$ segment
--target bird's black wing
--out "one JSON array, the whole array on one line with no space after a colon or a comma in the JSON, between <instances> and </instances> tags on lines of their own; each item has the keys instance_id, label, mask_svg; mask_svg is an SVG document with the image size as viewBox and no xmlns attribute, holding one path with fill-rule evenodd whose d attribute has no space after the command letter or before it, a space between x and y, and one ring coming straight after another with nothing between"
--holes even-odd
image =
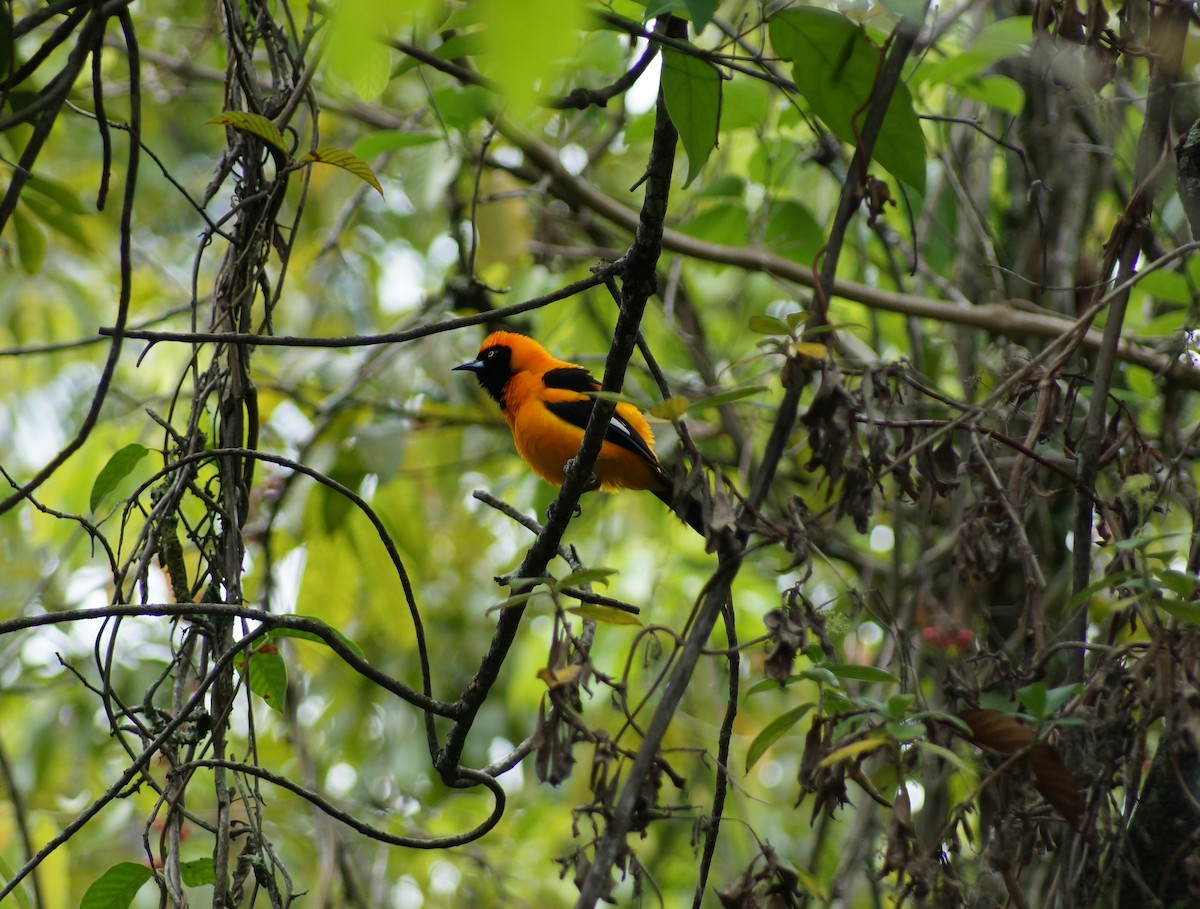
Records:
<instances>
[{"instance_id":1,"label":"bird's black wing","mask_svg":"<svg viewBox=\"0 0 1200 909\"><path fill-rule=\"evenodd\" d=\"M591 395L600 390L601 386L589 372L581 367L560 367L546 372L542 379L547 388L571 391L587 395L587 398L569 401L548 401L545 405L550 412L582 430L586 428L596 401ZM658 458L647 443L622 416L614 412L606 430L605 439L640 456L652 464L658 465Z\"/></svg>"}]
</instances>

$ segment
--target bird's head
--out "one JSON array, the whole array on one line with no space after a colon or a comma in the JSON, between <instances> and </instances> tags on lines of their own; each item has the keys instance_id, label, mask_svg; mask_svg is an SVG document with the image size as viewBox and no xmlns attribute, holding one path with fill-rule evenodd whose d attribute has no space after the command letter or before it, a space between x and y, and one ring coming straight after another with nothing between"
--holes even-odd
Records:
<instances>
[{"instance_id":1,"label":"bird's head","mask_svg":"<svg viewBox=\"0 0 1200 909\"><path fill-rule=\"evenodd\" d=\"M490 396L503 406L503 388L513 374L526 370L536 370L553 360L541 345L526 336L508 332L495 332L486 338L474 360L454 367L455 371L469 371L474 373L480 384Z\"/></svg>"}]
</instances>

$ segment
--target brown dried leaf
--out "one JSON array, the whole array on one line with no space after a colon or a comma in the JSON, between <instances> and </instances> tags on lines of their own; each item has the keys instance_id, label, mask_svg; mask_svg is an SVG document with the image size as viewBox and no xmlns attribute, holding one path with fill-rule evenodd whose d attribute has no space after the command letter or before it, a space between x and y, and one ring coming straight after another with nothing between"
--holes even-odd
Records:
<instances>
[{"instance_id":1,"label":"brown dried leaf","mask_svg":"<svg viewBox=\"0 0 1200 909\"><path fill-rule=\"evenodd\" d=\"M1033 748L1028 758L1029 764L1034 774L1037 790L1073 827L1078 828L1084 807L1084 798L1077 781L1063 763L1054 749L1045 743L1040 743Z\"/></svg>"}]
</instances>

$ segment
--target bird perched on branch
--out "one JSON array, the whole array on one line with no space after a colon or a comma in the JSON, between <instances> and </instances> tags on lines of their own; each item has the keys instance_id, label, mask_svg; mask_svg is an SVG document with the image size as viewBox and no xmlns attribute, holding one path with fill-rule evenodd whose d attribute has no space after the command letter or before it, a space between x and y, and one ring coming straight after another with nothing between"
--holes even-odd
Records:
<instances>
[{"instance_id":1,"label":"bird perched on branch","mask_svg":"<svg viewBox=\"0 0 1200 909\"><path fill-rule=\"evenodd\" d=\"M534 472L556 487L563 483L568 462L576 457L601 385L584 367L555 358L534 340L521 334L499 331L486 338L476 358L453 369L473 372L482 387L497 402L511 431L517 451ZM654 454L654 436L642 413L632 404L620 402L610 420L589 487L609 492L621 489L648 490L670 507L674 502L673 482ZM706 530L699 500L686 500L681 518L703 536Z\"/></svg>"}]
</instances>

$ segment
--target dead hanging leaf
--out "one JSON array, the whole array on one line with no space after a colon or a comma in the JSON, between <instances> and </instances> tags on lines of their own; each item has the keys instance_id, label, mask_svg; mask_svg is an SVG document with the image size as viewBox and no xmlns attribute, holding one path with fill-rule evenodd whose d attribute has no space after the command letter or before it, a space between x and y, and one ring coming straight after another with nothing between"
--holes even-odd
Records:
<instances>
[{"instance_id":1,"label":"dead hanging leaf","mask_svg":"<svg viewBox=\"0 0 1200 909\"><path fill-rule=\"evenodd\" d=\"M821 385L815 394L808 410L800 420L809 430L808 440L811 453L810 459L806 466L808 470L824 469L829 482L830 492L844 474L847 457L852 449L859 453L854 415L857 401L842 384L840 371L833 364L827 363L822 371Z\"/></svg>"},{"instance_id":2,"label":"dead hanging leaf","mask_svg":"<svg viewBox=\"0 0 1200 909\"><path fill-rule=\"evenodd\" d=\"M1002 504L994 500L979 502L968 511L958 537L955 559L972 579L978 581L990 581L999 573L1010 550L1009 542L1012 532L1011 522Z\"/></svg>"},{"instance_id":3,"label":"dead hanging leaf","mask_svg":"<svg viewBox=\"0 0 1200 909\"><path fill-rule=\"evenodd\" d=\"M858 533L868 533L870 520L873 509L873 498L874 486L863 456L856 448L850 455L851 466L847 469L838 506L838 516L851 515Z\"/></svg>"},{"instance_id":4,"label":"dead hanging leaf","mask_svg":"<svg viewBox=\"0 0 1200 909\"><path fill-rule=\"evenodd\" d=\"M801 581L806 581L811 575L811 542L806 522L811 516L803 499L795 495L790 498L786 511L787 515L785 524L786 532L784 546L794 558L784 571L791 572L801 565L805 565L805 571Z\"/></svg>"},{"instance_id":5,"label":"dead hanging leaf","mask_svg":"<svg viewBox=\"0 0 1200 909\"><path fill-rule=\"evenodd\" d=\"M765 662L764 671L767 677L783 684L790 677L797 653L805 647L807 639L807 625L800 610L795 608L773 609L762 617L772 648Z\"/></svg>"},{"instance_id":6,"label":"dead hanging leaf","mask_svg":"<svg viewBox=\"0 0 1200 909\"><path fill-rule=\"evenodd\" d=\"M1032 744L1035 738L1031 730L1011 716L989 709L967 709L959 712L958 716L971 730L971 737L976 745L1007 755L1011 755Z\"/></svg>"},{"instance_id":7,"label":"dead hanging leaf","mask_svg":"<svg viewBox=\"0 0 1200 909\"><path fill-rule=\"evenodd\" d=\"M896 201L891 195L890 188L887 182L869 174L865 180L864 197L869 215L868 220L868 226L874 227L879 217L885 213L887 204L894 208L898 205Z\"/></svg>"},{"instance_id":8,"label":"dead hanging leaf","mask_svg":"<svg viewBox=\"0 0 1200 909\"><path fill-rule=\"evenodd\" d=\"M1077 828L1084 808L1084 799L1078 783L1051 746L1044 743L1034 744L1035 736L1031 730L1013 717L989 709L971 709L958 712L958 716L971 728L971 740L979 746L1006 755L1012 755L1029 748L1028 754L1022 760L1032 771L1037 790L1072 826Z\"/></svg>"},{"instance_id":9,"label":"dead hanging leaf","mask_svg":"<svg viewBox=\"0 0 1200 909\"><path fill-rule=\"evenodd\" d=\"M922 448L917 457L917 468L919 475L930 484L937 495L945 497L960 485L957 476L960 460L952 440L949 436L934 449L929 446Z\"/></svg>"},{"instance_id":10,"label":"dead hanging leaf","mask_svg":"<svg viewBox=\"0 0 1200 909\"><path fill-rule=\"evenodd\" d=\"M1078 829L1083 812L1085 801L1078 783L1051 746L1041 742L1033 748L1028 759L1035 778L1038 791L1073 827Z\"/></svg>"}]
</instances>

